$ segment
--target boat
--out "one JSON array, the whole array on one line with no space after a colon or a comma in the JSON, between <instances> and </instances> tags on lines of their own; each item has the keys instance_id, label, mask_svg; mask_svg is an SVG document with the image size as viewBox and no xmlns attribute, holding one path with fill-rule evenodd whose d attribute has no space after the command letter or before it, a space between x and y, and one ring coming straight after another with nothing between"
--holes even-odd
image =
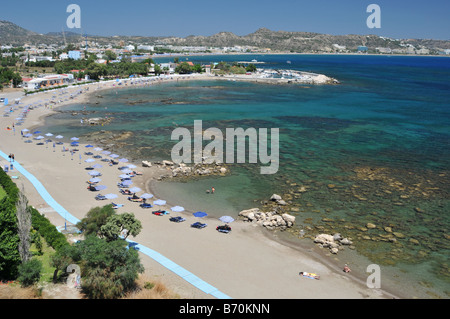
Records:
<instances>
[{"instance_id":1,"label":"boat","mask_svg":"<svg viewBox=\"0 0 450 319\"><path fill-rule=\"evenodd\" d=\"M286 63L289 64L293 63L292 62L288 60Z\"/></svg>"}]
</instances>

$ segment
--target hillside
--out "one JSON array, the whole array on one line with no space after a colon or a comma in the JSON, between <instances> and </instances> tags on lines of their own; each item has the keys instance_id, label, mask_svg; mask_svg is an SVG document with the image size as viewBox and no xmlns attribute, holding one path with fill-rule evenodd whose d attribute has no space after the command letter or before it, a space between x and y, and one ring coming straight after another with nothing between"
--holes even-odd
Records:
<instances>
[{"instance_id":1,"label":"hillside","mask_svg":"<svg viewBox=\"0 0 450 319\"><path fill-rule=\"evenodd\" d=\"M193 35L183 38L179 37L137 36L118 36L108 37L88 35L88 40L103 45L119 45L123 43L132 43L137 44L144 43L151 44L160 43L169 45L182 46L228 47L239 46L255 47L263 49L267 48L273 51L314 52L331 52L336 50L335 45L345 47L350 50L355 50L359 45L367 46L370 50L374 50L378 47L393 49L401 49L413 44L416 48L425 48L435 52L441 50L450 49L450 41L427 39L406 39L400 40L387 38L374 35L332 35L309 32L273 31L266 28L261 28L251 34L239 36L229 32L220 32L211 36ZM71 32L53 32L43 35L25 29L11 22L5 21L0 21L0 44L20 45L29 44L64 44L64 34L68 43L77 43L85 40L81 33Z\"/></svg>"}]
</instances>

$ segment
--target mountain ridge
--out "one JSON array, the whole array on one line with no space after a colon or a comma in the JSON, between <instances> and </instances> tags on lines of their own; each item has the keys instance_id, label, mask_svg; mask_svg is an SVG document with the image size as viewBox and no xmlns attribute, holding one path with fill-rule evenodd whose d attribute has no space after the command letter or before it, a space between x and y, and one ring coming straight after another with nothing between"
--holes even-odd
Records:
<instances>
[{"instance_id":1,"label":"mountain ridge","mask_svg":"<svg viewBox=\"0 0 450 319\"><path fill-rule=\"evenodd\" d=\"M418 39L395 39L374 35L360 35L356 34L340 35L332 35L313 32L293 31L275 31L262 27L253 32L246 35L240 36L228 31L222 31L210 36L198 35L190 35L186 37L166 36L108 36L88 35L89 41L94 41L100 44L117 44L121 42L145 43L156 42L180 46L195 46L224 47L243 46L263 48L275 51L308 52L329 52L336 51L336 45L354 50L359 46L365 46L373 50L378 47L384 47L392 49L398 49L407 46L408 44L432 50L441 50L450 49L450 40ZM71 31L57 32L50 32L46 34L40 34L23 28L9 21L0 20L0 45L52 44L77 43L85 40L83 35Z\"/></svg>"}]
</instances>

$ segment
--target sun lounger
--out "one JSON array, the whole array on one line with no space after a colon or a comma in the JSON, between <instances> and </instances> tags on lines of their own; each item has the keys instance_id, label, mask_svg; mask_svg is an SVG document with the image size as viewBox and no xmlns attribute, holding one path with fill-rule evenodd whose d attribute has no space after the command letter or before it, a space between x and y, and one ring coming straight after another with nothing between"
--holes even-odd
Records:
<instances>
[{"instance_id":1,"label":"sun lounger","mask_svg":"<svg viewBox=\"0 0 450 319\"><path fill-rule=\"evenodd\" d=\"M147 203L143 203L139 205L140 207L146 209L154 207L150 204L148 203Z\"/></svg>"},{"instance_id":2,"label":"sun lounger","mask_svg":"<svg viewBox=\"0 0 450 319\"><path fill-rule=\"evenodd\" d=\"M191 227L199 229L205 228L208 225L200 222L196 222L192 224L191 223Z\"/></svg>"},{"instance_id":3,"label":"sun lounger","mask_svg":"<svg viewBox=\"0 0 450 319\"><path fill-rule=\"evenodd\" d=\"M123 207L124 205L122 204L118 204L112 203L113 207L113 209L117 209Z\"/></svg>"},{"instance_id":4,"label":"sun lounger","mask_svg":"<svg viewBox=\"0 0 450 319\"><path fill-rule=\"evenodd\" d=\"M227 225L223 225L221 226L217 226L216 229L217 230L220 232L224 233L228 233L231 232L231 227Z\"/></svg>"},{"instance_id":5,"label":"sun lounger","mask_svg":"<svg viewBox=\"0 0 450 319\"><path fill-rule=\"evenodd\" d=\"M98 195L94 198L97 200L104 200L108 199L104 196L99 194L100 195Z\"/></svg>"},{"instance_id":6,"label":"sun lounger","mask_svg":"<svg viewBox=\"0 0 450 319\"><path fill-rule=\"evenodd\" d=\"M138 198L128 197L128 200L134 202L143 202L143 199L142 198Z\"/></svg>"}]
</instances>

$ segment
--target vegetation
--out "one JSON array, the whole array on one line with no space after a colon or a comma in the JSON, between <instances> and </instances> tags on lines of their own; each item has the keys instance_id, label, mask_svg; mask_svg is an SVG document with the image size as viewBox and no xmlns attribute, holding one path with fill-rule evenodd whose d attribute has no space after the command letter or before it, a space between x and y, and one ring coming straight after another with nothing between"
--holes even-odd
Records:
<instances>
[{"instance_id":1,"label":"vegetation","mask_svg":"<svg viewBox=\"0 0 450 319\"><path fill-rule=\"evenodd\" d=\"M42 268L42 264L39 260L35 259L32 259L24 263L19 266L19 275L18 279L21 284L23 287L27 287L31 286L39 281L41 274Z\"/></svg>"},{"instance_id":2,"label":"vegetation","mask_svg":"<svg viewBox=\"0 0 450 319\"><path fill-rule=\"evenodd\" d=\"M178 64L176 68L175 67L175 72L180 74L184 74L199 73L203 72L202 66L199 64L191 65L186 62L181 62L183 63Z\"/></svg>"},{"instance_id":3,"label":"vegetation","mask_svg":"<svg viewBox=\"0 0 450 319\"><path fill-rule=\"evenodd\" d=\"M106 224L107 218L115 214L115 210L113 209L112 205L107 205L103 207L96 207L91 209L81 221L77 224L77 228L81 230L86 236L91 235L95 235L99 236L101 227Z\"/></svg>"},{"instance_id":4,"label":"vegetation","mask_svg":"<svg viewBox=\"0 0 450 319\"><path fill-rule=\"evenodd\" d=\"M0 67L0 89L2 89L5 85L9 85L12 81L13 86L16 87L22 82L22 77L17 73L6 67Z\"/></svg>"}]
</instances>

